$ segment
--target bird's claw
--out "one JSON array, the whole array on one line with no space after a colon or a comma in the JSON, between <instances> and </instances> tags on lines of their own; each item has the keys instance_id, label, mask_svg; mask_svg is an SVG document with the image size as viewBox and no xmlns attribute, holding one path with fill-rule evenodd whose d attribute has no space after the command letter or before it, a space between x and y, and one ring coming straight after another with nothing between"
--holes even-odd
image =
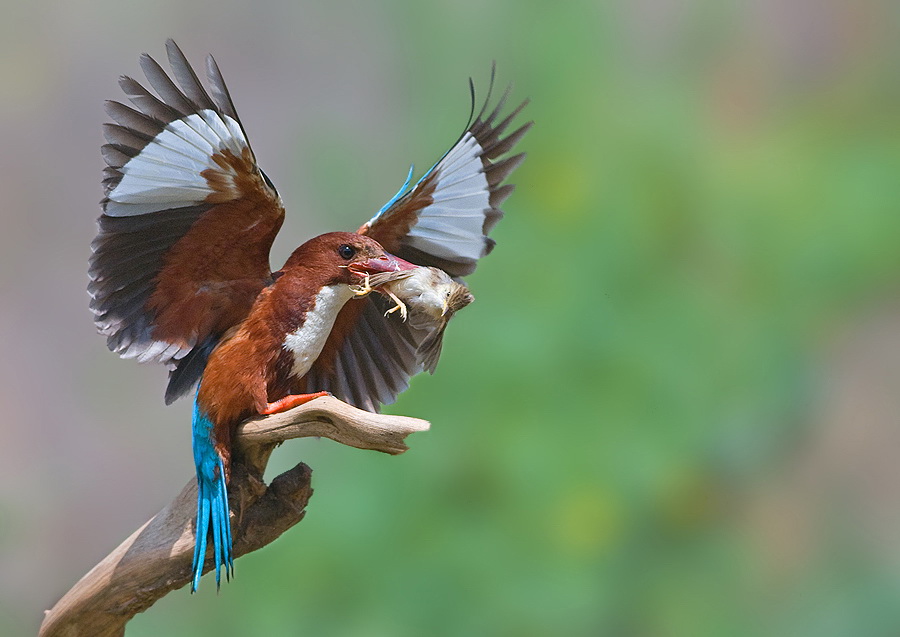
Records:
<instances>
[{"instance_id":1,"label":"bird's claw","mask_svg":"<svg viewBox=\"0 0 900 637\"><path fill-rule=\"evenodd\" d=\"M298 394L288 395L274 402L267 403L264 409L259 412L262 415L269 415L286 411L293 408L311 401L312 400L319 397L331 396L330 392L322 391L306 394Z\"/></svg>"},{"instance_id":2,"label":"bird's claw","mask_svg":"<svg viewBox=\"0 0 900 637\"><path fill-rule=\"evenodd\" d=\"M401 319L401 321L405 322L408 315L407 305L395 295L395 294L388 290L383 291L395 302L395 306L385 312L384 317L399 310Z\"/></svg>"},{"instance_id":3,"label":"bird's claw","mask_svg":"<svg viewBox=\"0 0 900 637\"><path fill-rule=\"evenodd\" d=\"M360 297L364 297L374 290L373 289L370 284L370 275L366 272L364 281L361 285L350 286L350 289L355 296Z\"/></svg>"}]
</instances>

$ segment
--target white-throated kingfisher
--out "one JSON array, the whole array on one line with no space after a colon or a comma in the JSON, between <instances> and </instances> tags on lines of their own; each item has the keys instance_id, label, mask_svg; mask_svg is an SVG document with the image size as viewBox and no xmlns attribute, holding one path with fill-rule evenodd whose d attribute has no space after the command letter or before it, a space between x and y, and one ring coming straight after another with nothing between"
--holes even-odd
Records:
<instances>
[{"instance_id":1,"label":"white-throated kingfisher","mask_svg":"<svg viewBox=\"0 0 900 637\"><path fill-rule=\"evenodd\" d=\"M525 156L508 154L530 127L530 122L501 137L525 102L500 119L509 89L488 113L490 97L449 151L409 189L412 172L399 192L355 233L337 232L317 236L297 248L279 271L270 270L269 250L285 216L281 198L258 164L215 60L207 57L208 92L173 40L166 43L172 78L146 53L140 65L155 94L128 76L119 82L134 107L107 101L107 112L115 123L104 124L105 195L90 264L91 309L110 349L126 358L164 363L170 370L165 399L168 405L197 385L192 434L198 485L198 508L192 586L196 590L204 567L210 534L217 584L223 569L228 578L234 565L227 489L232 435L240 422L252 416L284 410L327 392L359 408L376 411L406 389L412 376L436 364L446 320L418 323L403 320L386 294L367 294L369 277L430 265L456 278L470 274L495 244L487 235L502 215L499 207L514 187L502 183ZM418 285L428 287L432 279L417 276Z\"/></svg>"}]
</instances>

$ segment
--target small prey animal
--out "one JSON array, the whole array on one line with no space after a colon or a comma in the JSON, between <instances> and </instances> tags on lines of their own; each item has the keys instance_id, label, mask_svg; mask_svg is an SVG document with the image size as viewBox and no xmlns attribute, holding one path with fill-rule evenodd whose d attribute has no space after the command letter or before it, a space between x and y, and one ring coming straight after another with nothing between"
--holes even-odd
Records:
<instances>
[{"instance_id":1,"label":"small prey animal","mask_svg":"<svg viewBox=\"0 0 900 637\"><path fill-rule=\"evenodd\" d=\"M412 327L419 330L426 330L430 333L423 341L417 351L426 371L434 373L440 356L444 333L448 323L455 313L472 302L474 297L464 283L454 280L444 271L434 267L417 267L413 269L399 269L393 272L380 273L371 277L370 285L393 300L395 306L387 310L387 314L399 312L401 320L408 320Z\"/></svg>"}]
</instances>

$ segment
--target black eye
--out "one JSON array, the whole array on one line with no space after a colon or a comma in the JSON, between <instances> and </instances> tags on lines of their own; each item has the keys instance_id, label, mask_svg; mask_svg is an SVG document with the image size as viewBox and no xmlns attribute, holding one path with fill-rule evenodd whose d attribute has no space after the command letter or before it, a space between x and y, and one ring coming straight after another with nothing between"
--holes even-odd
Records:
<instances>
[{"instance_id":1,"label":"black eye","mask_svg":"<svg viewBox=\"0 0 900 637\"><path fill-rule=\"evenodd\" d=\"M352 258L356 254L356 250L351 246L347 244L341 244L338 249L338 253L343 259L348 260Z\"/></svg>"}]
</instances>

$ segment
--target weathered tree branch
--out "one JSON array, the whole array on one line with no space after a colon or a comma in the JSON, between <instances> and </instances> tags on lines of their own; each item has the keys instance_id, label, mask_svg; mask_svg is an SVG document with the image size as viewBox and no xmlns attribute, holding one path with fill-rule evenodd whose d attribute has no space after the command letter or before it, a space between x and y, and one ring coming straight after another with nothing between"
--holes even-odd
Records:
<instances>
[{"instance_id":1,"label":"weathered tree branch","mask_svg":"<svg viewBox=\"0 0 900 637\"><path fill-rule=\"evenodd\" d=\"M346 445L398 455L407 449L404 439L408 434L429 429L428 421L408 417L374 414L357 409L333 397L322 397L289 411L244 423L237 434L229 490L234 541L234 555L238 557L267 545L303 518L308 500L312 493L310 485L311 469L302 462L265 485L262 477L272 450L284 440L303 437L326 437ZM118 637L124 634L126 623L136 614L145 610L170 591L183 587L190 581L196 510L196 483L192 478L176 498L92 569L47 612L39 632L39 637ZM204 571L213 566L209 557Z\"/></svg>"}]
</instances>

